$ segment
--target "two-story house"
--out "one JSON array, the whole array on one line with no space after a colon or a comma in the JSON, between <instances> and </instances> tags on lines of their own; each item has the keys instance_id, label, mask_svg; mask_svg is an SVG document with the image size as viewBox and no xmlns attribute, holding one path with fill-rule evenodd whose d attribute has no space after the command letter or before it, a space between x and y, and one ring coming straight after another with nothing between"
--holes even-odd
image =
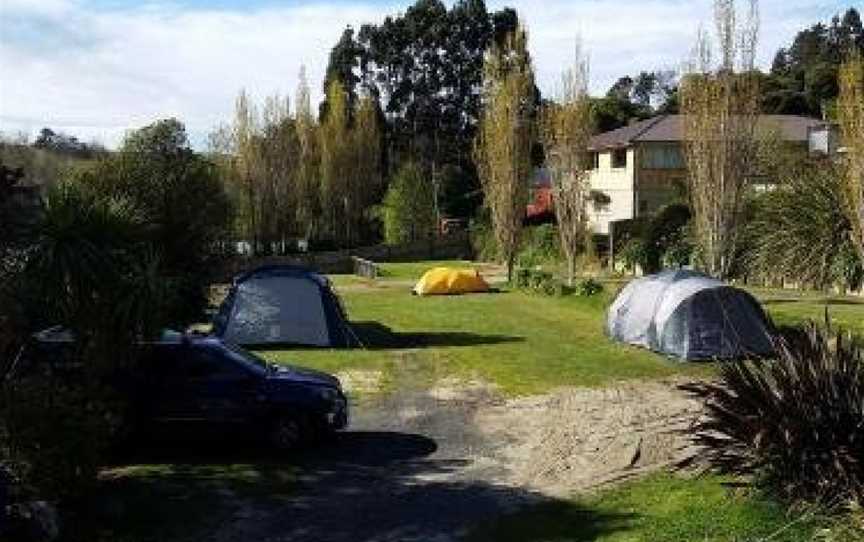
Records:
<instances>
[{"instance_id":1,"label":"two-story house","mask_svg":"<svg viewBox=\"0 0 864 542\"><path fill-rule=\"evenodd\" d=\"M686 172L683 150L684 124L682 115L662 115L594 136L590 144L593 161L593 168L590 175L591 197L587 203L591 226L595 233L608 235L610 222L635 218L653 213L679 196L686 182ZM786 142L807 149L817 140L825 126L823 121L798 116L776 115L765 115L760 118L759 129L774 132Z\"/></svg>"}]
</instances>

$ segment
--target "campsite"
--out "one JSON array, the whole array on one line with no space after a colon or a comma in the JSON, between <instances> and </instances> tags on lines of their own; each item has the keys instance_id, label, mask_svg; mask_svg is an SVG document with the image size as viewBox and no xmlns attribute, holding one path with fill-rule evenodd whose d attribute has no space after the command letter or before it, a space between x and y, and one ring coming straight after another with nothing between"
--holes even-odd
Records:
<instances>
[{"instance_id":1,"label":"campsite","mask_svg":"<svg viewBox=\"0 0 864 542\"><path fill-rule=\"evenodd\" d=\"M653 0L647 3L580 0L0 0L0 377L0 542L864 542L864 19L850 0Z\"/></svg>"},{"instance_id":2,"label":"campsite","mask_svg":"<svg viewBox=\"0 0 864 542\"><path fill-rule=\"evenodd\" d=\"M451 532L469 531L468 540L526 540L588 532L597 540L727 540L734 536L760 537L780 532L776 540L809 541L826 520L803 520L790 530L781 530L789 521L780 508L756 494L726 495L725 478L714 475L668 474L666 469L687 454L687 440L681 433L702 407L675 386L695 379L710 378L716 368L709 363L682 363L637 347L616 344L604 334L604 316L617 284L611 283L603 296L554 298L502 288L500 293L418 298L410 293L425 271L436 267L479 268L486 277L501 277L501 266L464 261L380 264L387 278L371 280L351 275L330 276L365 347L354 349L282 348L258 350L270 360L312 367L337 374L352 401L351 429L332 445L308 451L286 465L271 457L240 451L197 450L179 459L163 451L106 472L106 487L126 517L145 502L170 517L185 518L155 527L137 518L138 536L168 537L199 536L222 540L291 537L280 518L293 517L297 535L337 541L385 537L448 540ZM864 304L852 299L785 295L782 303L770 303L784 292L756 292L774 320L790 323L821 317L826 302L839 309L836 323L850 326L864 316ZM513 513L489 523L487 518L509 509ZM571 363L556 362L563 350ZM370 498L355 502L358 490Z\"/></svg>"}]
</instances>

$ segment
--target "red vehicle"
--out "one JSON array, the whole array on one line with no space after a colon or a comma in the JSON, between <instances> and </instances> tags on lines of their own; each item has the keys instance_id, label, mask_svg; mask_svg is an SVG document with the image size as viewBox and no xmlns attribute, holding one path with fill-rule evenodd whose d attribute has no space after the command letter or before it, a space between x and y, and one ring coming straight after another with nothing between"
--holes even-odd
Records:
<instances>
[{"instance_id":1,"label":"red vehicle","mask_svg":"<svg viewBox=\"0 0 864 542\"><path fill-rule=\"evenodd\" d=\"M551 181L547 170L543 168L538 168L535 172L531 180L530 195L530 201L526 209L525 222L532 224L538 224L554 222L555 217Z\"/></svg>"}]
</instances>

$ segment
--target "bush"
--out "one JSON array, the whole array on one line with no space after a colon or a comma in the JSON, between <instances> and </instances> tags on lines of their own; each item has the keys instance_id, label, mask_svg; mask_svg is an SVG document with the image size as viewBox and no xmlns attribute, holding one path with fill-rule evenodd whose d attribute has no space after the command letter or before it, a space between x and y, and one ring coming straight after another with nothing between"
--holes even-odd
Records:
<instances>
[{"instance_id":1,"label":"bush","mask_svg":"<svg viewBox=\"0 0 864 542\"><path fill-rule=\"evenodd\" d=\"M602 284L592 278L587 278L576 283L575 290L576 294L583 297L590 297L601 293L604 289Z\"/></svg>"},{"instance_id":2,"label":"bush","mask_svg":"<svg viewBox=\"0 0 864 542\"><path fill-rule=\"evenodd\" d=\"M475 259L482 261L496 261L499 257L499 252L491 224L491 220L485 212L475 220L471 222L469 229L470 239Z\"/></svg>"},{"instance_id":3,"label":"bush","mask_svg":"<svg viewBox=\"0 0 864 542\"><path fill-rule=\"evenodd\" d=\"M630 238L623 246L619 254L620 259L628 270L632 271L636 271L637 267L646 268L647 252L644 241L638 238Z\"/></svg>"},{"instance_id":4,"label":"bush","mask_svg":"<svg viewBox=\"0 0 864 542\"><path fill-rule=\"evenodd\" d=\"M517 262L520 267L531 267L545 264L556 263L561 260L560 244L557 227L551 224L544 224L539 226L524 228L522 235L522 240L520 244L520 250L517 256Z\"/></svg>"},{"instance_id":5,"label":"bush","mask_svg":"<svg viewBox=\"0 0 864 542\"><path fill-rule=\"evenodd\" d=\"M695 441L707 449L701 456L723 471L756 475L756 479L793 501L806 500L830 504L854 502L864 505L864 397L864 365L859 341L812 325L777 340L777 359L721 364L719 382L686 385L682 388L706 400L707 416L696 428Z\"/></svg>"},{"instance_id":6,"label":"bush","mask_svg":"<svg viewBox=\"0 0 864 542\"><path fill-rule=\"evenodd\" d=\"M740 244L748 249L741 259L749 272L770 279L786 279L819 288L837 285L855 289L860 283L862 272L861 263L857 256L851 224L844 212L844 201L841 169L829 161L808 159L798 163L793 163L783 168L777 190L766 191L755 198L750 211L751 218L744 229Z\"/></svg>"},{"instance_id":7,"label":"bush","mask_svg":"<svg viewBox=\"0 0 864 542\"><path fill-rule=\"evenodd\" d=\"M649 273L656 273L663 267L681 267L690 263L692 247L688 237L688 227L691 217L689 206L682 204L671 204L662 208L651 220L646 229L644 249L644 272Z\"/></svg>"},{"instance_id":8,"label":"bush","mask_svg":"<svg viewBox=\"0 0 864 542\"><path fill-rule=\"evenodd\" d=\"M229 201L215 166L191 148L183 125L178 120L163 120L129 133L119 151L97 162L91 169L78 172L74 179L76 183L92 190L100 199L120 201L134 209L141 219L135 228L134 235L158 250L160 257L160 274L174 278L179 297L170 307L170 324L180 326L200 321L208 304L207 289L219 261L212 248L225 238L231 212Z\"/></svg>"},{"instance_id":9,"label":"bush","mask_svg":"<svg viewBox=\"0 0 864 542\"><path fill-rule=\"evenodd\" d=\"M556 281L551 273L540 270L542 269L521 268L517 268L514 274L515 278L515 287L521 289L549 295L555 295L556 291Z\"/></svg>"},{"instance_id":10,"label":"bush","mask_svg":"<svg viewBox=\"0 0 864 542\"><path fill-rule=\"evenodd\" d=\"M29 489L42 500L73 499L85 494L93 487L98 470L104 463L113 440L121 432L122 422L123 402L104 389L72 385L40 378L31 378L6 384L1 413L5 428L3 448L7 450L10 463Z\"/></svg>"},{"instance_id":11,"label":"bush","mask_svg":"<svg viewBox=\"0 0 864 542\"><path fill-rule=\"evenodd\" d=\"M390 186L380 207L380 215L383 221L386 244L395 245L428 239L436 230L436 218L434 184L425 176L421 167L411 161L401 166L391 181Z\"/></svg>"},{"instance_id":12,"label":"bush","mask_svg":"<svg viewBox=\"0 0 864 542\"><path fill-rule=\"evenodd\" d=\"M585 279L578 282L574 288L555 278L553 274L538 269L524 268L518 268L515 273L515 288L551 296L560 297L576 294L585 297L593 296L603 291L603 285L591 278Z\"/></svg>"}]
</instances>

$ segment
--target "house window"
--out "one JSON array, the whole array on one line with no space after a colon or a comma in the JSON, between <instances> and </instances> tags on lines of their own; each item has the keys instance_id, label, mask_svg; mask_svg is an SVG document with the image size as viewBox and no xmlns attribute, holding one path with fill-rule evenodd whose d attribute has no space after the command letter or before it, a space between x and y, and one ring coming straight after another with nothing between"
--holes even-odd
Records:
<instances>
[{"instance_id":1,"label":"house window","mask_svg":"<svg viewBox=\"0 0 864 542\"><path fill-rule=\"evenodd\" d=\"M590 161L589 163L590 169L595 170L599 169L600 165L600 158L599 153L595 152L590 152Z\"/></svg>"},{"instance_id":2,"label":"house window","mask_svg":"<svg viewBox=\"0 0 864 542\"><path fill-rule=\"evenodd\" d=\"M646 169L684 169L685 165L680 146L666 145L660 146L648 146L640 154L642 167Z\"/></svg>"},{"instance_id":3,"label":"house window","mask_svg":"<svg viewBox=\"0 0 864 542\"><path fill-rule=\"evenodd\" d=\"M593 207L595 213L604 213L609 212L610 208L611 198L608 194L598 190L591 190L588 198L592 201Z\"/></svg>"},{"instance_id":4,"label":"house window","mask_svg":"<svg viewBox=\"0 0 864 542\"><path fill-rule=\"evenodd\" d=\"M618 149L612 152L612 167L616 169L627 168L627 149Z\"/></svg>"}]
</instances>

